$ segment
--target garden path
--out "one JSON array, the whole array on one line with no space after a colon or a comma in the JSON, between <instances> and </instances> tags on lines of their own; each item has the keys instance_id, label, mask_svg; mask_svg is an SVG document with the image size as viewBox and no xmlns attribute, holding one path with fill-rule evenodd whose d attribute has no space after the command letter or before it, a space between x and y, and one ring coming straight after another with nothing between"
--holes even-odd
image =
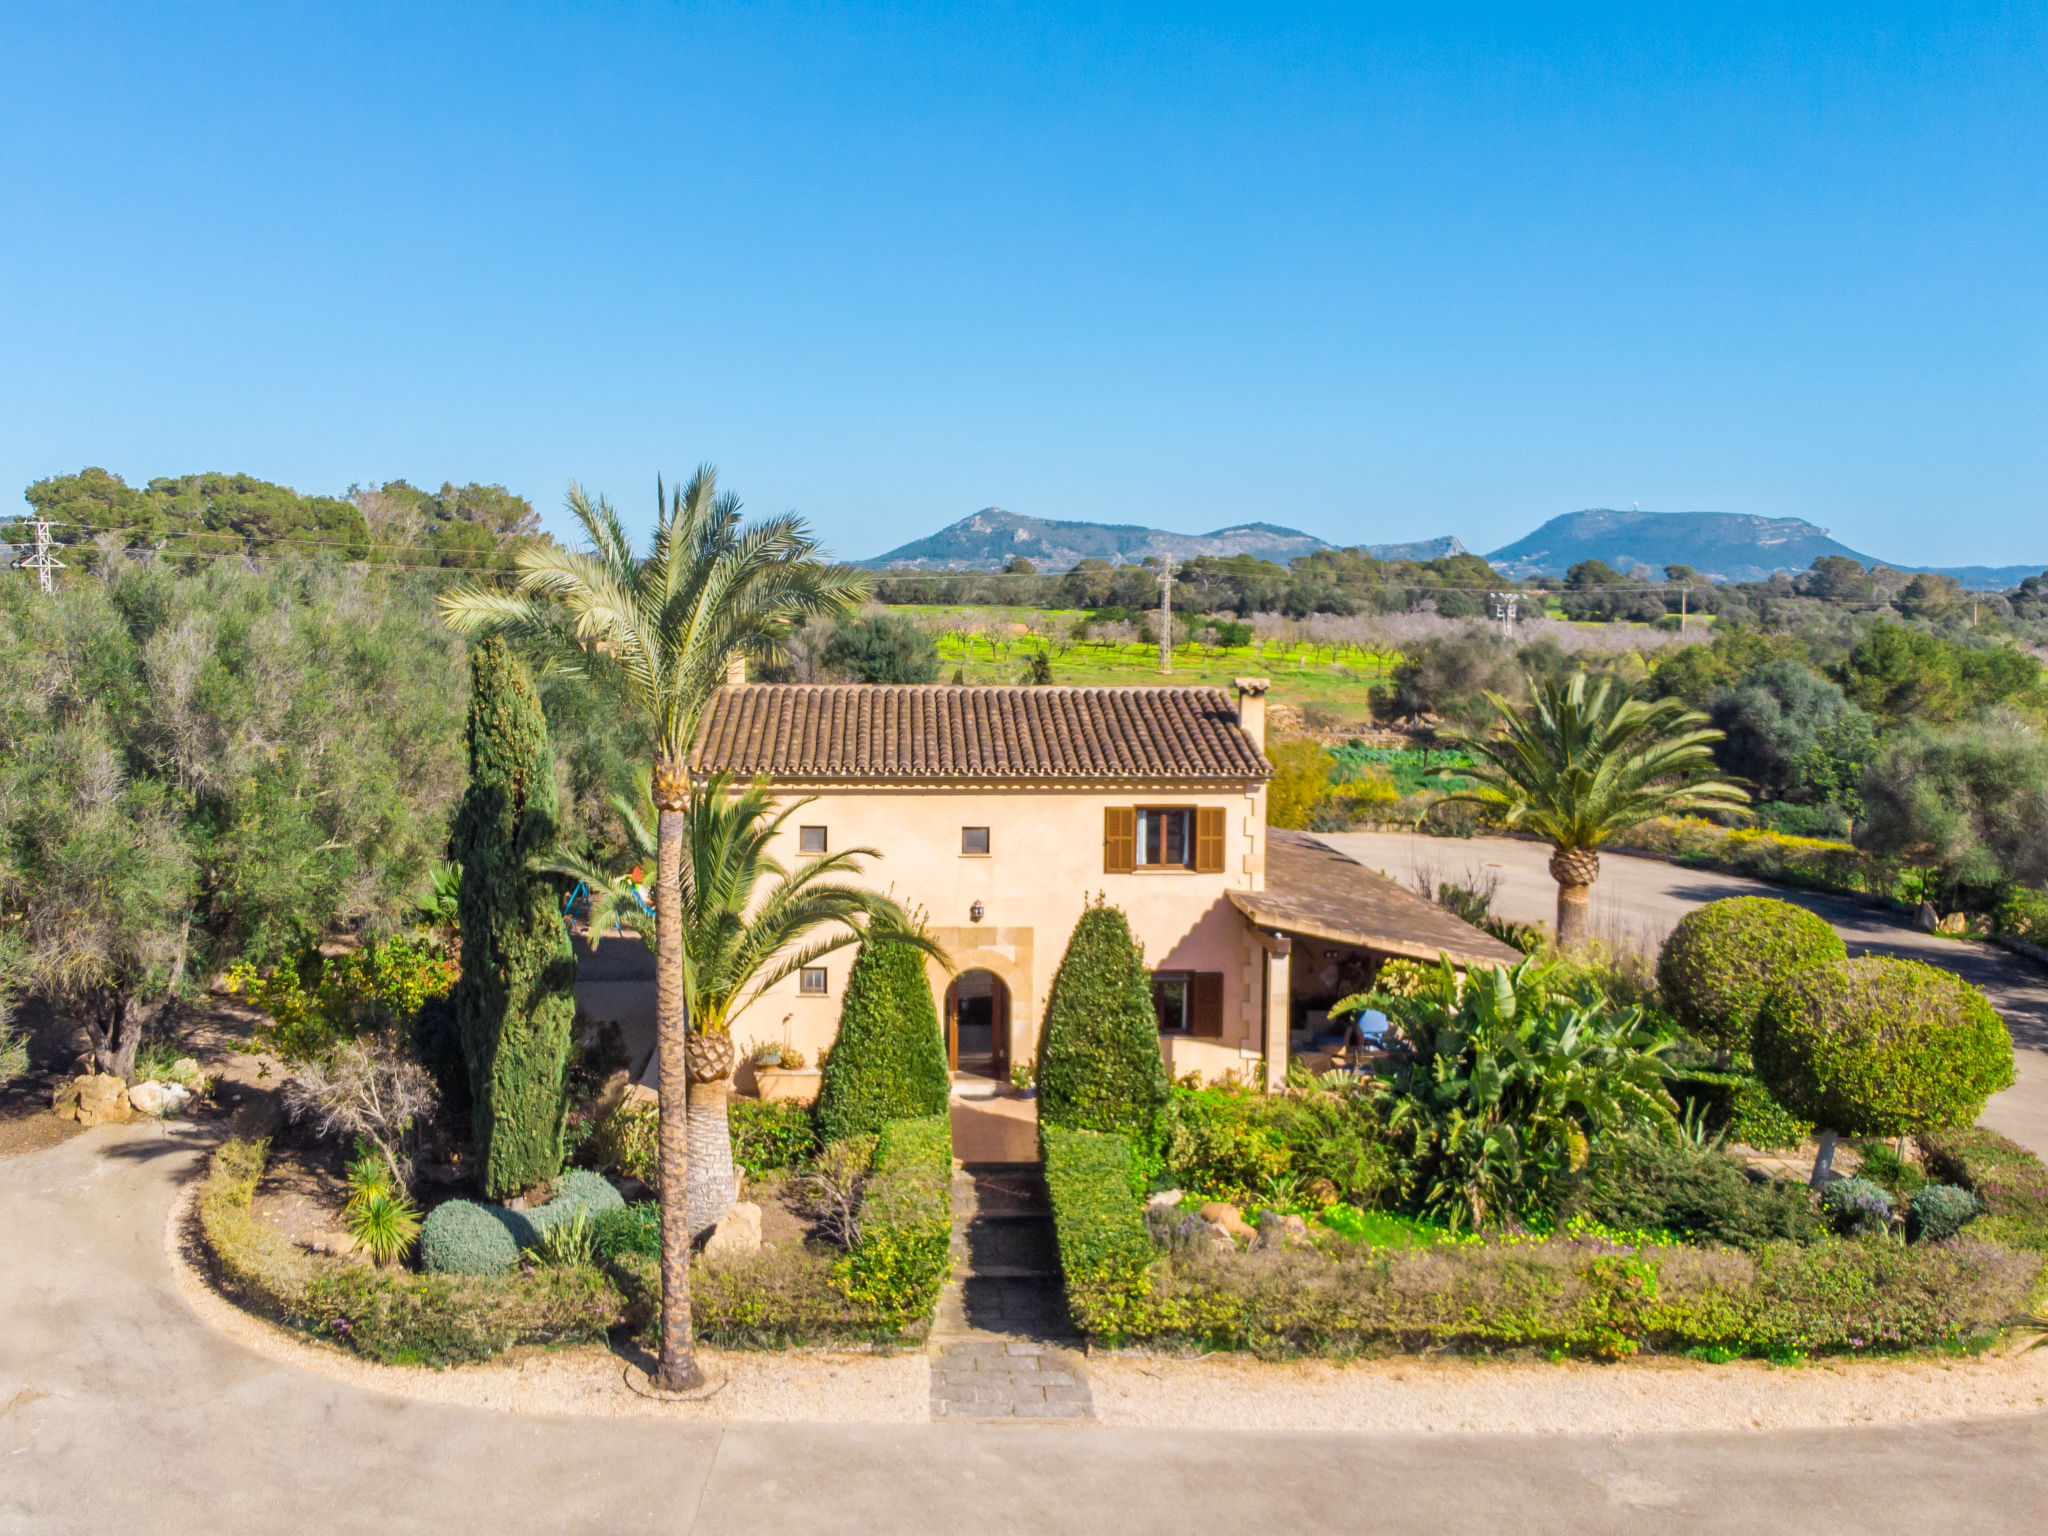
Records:
<instances>
[{"instance_id":1,"label":"garden path","mask_svg":"<svg viewBox=\"0 0 2048 1536\"><path fill-rule=\"evenodd\" d=\"M1809 892L1647 858L1605 853L1594 895L1592 923L1594 934L1624 942L1658 943L1687 912L1710 901L1736 895L1771 895L1809 908L1835 926L1853 955L1871 953L1921 960L1950 970L1984 991L2007 1024L2015 1044L2016 1082L1989 1102L1979 1122L2048 1157L2048 976L2037 963L1994 946L1920 932L1898 913L1847 898ZM1549 845L1528 840L1482 837L1455 840L1404 833L1318 834L1324 843L1407 886L1419 870L1438 880L1469 885L1496 877L1495 912L1514 921L1554 921L1557 888L1547 872Z\"/></svg>"},{"instance_id":2,"label":"garden path","mask_svg":"<svg viewBox=\"0 0 2048 1536\"><path fill-rule=\"evenodd\" d=\"M94 1536L126 1527L177 1536L264 1536L291 1528L381 1536L545 1533L958 1532L1068 1532L1126 1536L1218 1530L1638 1533L1643 1529L2006 1532L2035 1531L2048 1500L2048 1412L1918 1424L1777 1432L1546 1434L1287 1431L1232 1414L1229 1427L1156 1430L1050 1424L1028 1435L1008 1425L689 1422L670 1418L526 1415L391 1395L265 1356L204 1324L177 1292L162 1239L173 1196L201 1168L203 1137L154 1125L102 1129L0 1163L0 1533Z\"/></svg>"}]
</instances>

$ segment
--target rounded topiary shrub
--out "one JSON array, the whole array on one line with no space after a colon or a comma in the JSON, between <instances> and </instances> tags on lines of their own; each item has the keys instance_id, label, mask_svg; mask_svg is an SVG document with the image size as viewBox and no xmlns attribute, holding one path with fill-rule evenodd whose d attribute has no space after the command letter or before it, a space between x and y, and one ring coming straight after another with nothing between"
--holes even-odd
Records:
<instances>
[{"instance_id":1,"label":"rounded topiary shrub","mask_svg":"<svg viewBox=\"0 0 2048 1536\"><path fill-rule=\"evenodd\" d=\"M1925 1185L1912 1196L1909 1206L1909 1234L1915 1241L1939 1241L1953 1236L1982 1212L1982 1205L1971 1191L1949 1184Z\"/></svg>"},{"instance_id":2,"label":"rounded topiary shrub","mask_svg":"<svg viewBox=\"0 0 2048 1536\"><path fill-rule=\"evenodd\" d=\"M429 1272L498 1276L510 1272L518 1263L521 1249L533 1240L532 1229L519 1213L456 1198L433 1208L422 1224L419 1246L422 1267Z\"/></svg>"},{"instance_id":3,"label":"rounded topiary shrub","mask_svg":"<svg viewBox=\"0 0 2048 1536\"><path fill-rule=\"evenodd\" d=\"M951 1080L923 954L912 945L871 940L861 946L847 984L837 1037L823 1068L815 1117L820 1141L828 1143L879 1133L890 1120L917 1119L947 1112Z\"/></svg>"},{"instance_id":4,"label":"rounded topiary shrub","mask_svg":"<svg viewBox=\"0 0 2048 1536\"><path fill-rule=\"evenodd\" d=\"M1158 1141L1160 1116L1169 1096L1149 975L1122 912L1101 904L1085 911L1070 939L1050 989L1036 1068L1041 1120L1071 1129L1124 1133L1140 1146L1150 1148Z\"/></svg>"},{"instance_id":5,"label":"rounded topiary shrub","mask_svg":"<svg viewBox=\"0 0 2048 1536\"><path fill-rule=\"evenodd\" d=\"M1786 901L1759 897L1736 897L1711 902L1684 916L1667 939L1659 958L1658 979L1667 1006L1683 1028L1725 1052L1749 1050L1755 1019L1767 995L1788 976L1804 968L1846 959L1846 946L1831 926L1819 917Z\"/></svg>"},{"instance_id":6,"label":"rounded topiary shrub","mask_svg":"<svg viewBox=\"0 0 2048 1536\"><path fill-rule=\"evenodd\" d=\"M544 1233L560 1222L573 1219L578 1213L586 1213L594 1222L606 1212L617 1210L625 1205L624 1198L610 1181L601 1175L586 1169L574 1169L564 1173L554 1181L550 1198L545 1204L527 1213L527 1219L536 1233Z\"/></svg>"},{"instance_id":7,"label":"rounded topiary shrub","mask_svg":"<svg viewBox=\"0 0 2048 1536\"><path fill-rule=\"evenodd\" d=\"M1881 1232L1888 1228L1893 1214L1893 1202L1888 1193L1875 1183L1858 1177L1833 1180L1822 1191L1821 1208L1830 1225L1842 1236L1851 1236Z\"/></svg>"},{"instance_id":8,"label":"rounded topiary shrub","mask_svg":"<svg viewBox=\"0 0 2048 1536\"><path fill-rule=\"evenodd\" d=\"M1816 965L1793 973L1765 1002L1758 1016L1752 1049L1758 1075L1781 1103L1825 1131L1870 1136L1916 1135L1973 1123L1989 1096L2012 1082L2013 1052L2007 1029L1981 993L1947 971L1919 962L1873 957Z\"/></svg>"}]
</instances>

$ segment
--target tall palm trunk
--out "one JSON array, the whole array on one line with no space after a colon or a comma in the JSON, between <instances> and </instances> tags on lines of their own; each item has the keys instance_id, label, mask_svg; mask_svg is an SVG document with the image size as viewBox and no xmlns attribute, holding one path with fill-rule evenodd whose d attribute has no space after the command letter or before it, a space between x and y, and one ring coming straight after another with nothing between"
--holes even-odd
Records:
<instances>
[{"instance_id":1,"label":"tall palm trunk","mask_svg":"<svg viewBox=\"0 0 2048 1536\"><path fill-rule=\"evenodd\" d=\"M687 1390L701 1385L705 1378L694 1357L690 1286L688 1050L680 880L685 830L683 786L687 785L686 771L681 764L662 763L655 774L659 812L655 890L660 1123L659 1142L659 1198L661 1213L662 1326L656 1384L667 1390Z\"/></svg>"},{"instance_id":2,"label":"tall palm trunk","mask_svg":"<svg viewBox=\"0 0 2048 1536\"><path fill-rule=\"evenodd\" d=\"M731 1078L727 1074L690 1083L688 1206L693 1239L715 1224L737 1200L737 1182L731 1151L729 1108Z\"/></svg>"},{"instance_id":3,"label":"tall palm trunk","mask_svg":"<svg viewBox=\"0 0 2048 1536\"><path fill-rule=\"evenodd\" d=\"M1556 944L1561 951L1582 945L1590 936L1590 916L1592 889L1599 872L1599 856L1595 850L1584 848L1569 849L1557 847L1549 863L1549 872L1558 885Z\"/></svg>"}]
</instances>

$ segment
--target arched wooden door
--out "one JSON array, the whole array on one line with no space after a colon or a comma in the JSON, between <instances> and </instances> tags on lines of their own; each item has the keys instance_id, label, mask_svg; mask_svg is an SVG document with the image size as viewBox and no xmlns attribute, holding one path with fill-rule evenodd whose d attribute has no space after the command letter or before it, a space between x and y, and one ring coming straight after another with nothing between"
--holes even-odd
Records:
<instances>
[{"instance_id":1,"label":"arched wooden door","mask_svg":"<svg viewBox=\"0 0 2048 1536\"><path fill-rule=\"evenodd\" d=\"M946 993L945 1020L948 1061L951 1070L1007 1082L1010 1068L1010 995L1006 984L992 972L976 968L962 973L951 982Z\"/></svg>"}]
</instances>

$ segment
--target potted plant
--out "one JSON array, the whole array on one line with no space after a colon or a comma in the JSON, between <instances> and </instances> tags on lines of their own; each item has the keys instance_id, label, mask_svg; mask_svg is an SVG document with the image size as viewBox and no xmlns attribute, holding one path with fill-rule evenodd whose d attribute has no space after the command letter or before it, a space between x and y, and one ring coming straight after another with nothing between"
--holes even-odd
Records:
<instances>
[{"instance_id":1,"label":"potted plant","mask_svg":"<svg viewBox=\"0 0 2048 1536\"><path fill-rule=\"evenodd\" d=\"M1011 1085L1020 1098L1034 1099L1036 1095L1035 1079L1031 1068L1028 1064L1020 1062L1013 1066L1010 1075Z\"/></svg>"},{"instance_id":2,"label":"potted plant","mask_svg":"<svg viewBox=\"0 0 2048 1536\"><path fill-rule=\"evenodd\" d=\"M802 1052L786 1044L767 1042L756 1046L752 1058L758 1095L763 1101L814 1102L818 1096L822 1075L821 1068L810 1066Z\"/></svg>"}]
</instances>

